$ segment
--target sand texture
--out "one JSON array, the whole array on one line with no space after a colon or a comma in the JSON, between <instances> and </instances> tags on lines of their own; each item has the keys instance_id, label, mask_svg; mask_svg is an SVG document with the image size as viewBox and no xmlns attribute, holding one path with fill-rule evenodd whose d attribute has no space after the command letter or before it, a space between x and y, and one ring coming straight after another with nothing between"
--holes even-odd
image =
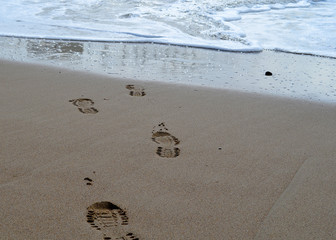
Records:
<instances>
[{"instance_id":1,"label":"sand texture","mask_svg":"<svg viewBox=\"0 0 336 240\"><path fill-rule=\"evenodd\" d=\"M96 240L109 239L120 240L217 239L336 239L336 127L336 106L222 90L116 79L36 65L29 65L0 61L0 227L1 239L61 239Z\"/></svg>"}]
</instances>

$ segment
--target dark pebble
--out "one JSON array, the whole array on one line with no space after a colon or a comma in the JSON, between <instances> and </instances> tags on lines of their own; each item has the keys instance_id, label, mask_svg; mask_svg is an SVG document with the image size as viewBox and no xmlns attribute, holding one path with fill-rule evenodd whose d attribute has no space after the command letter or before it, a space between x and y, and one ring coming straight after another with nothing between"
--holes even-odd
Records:
<instances>
[{"instance_id":1,"label":"dark pebble","mask_svg":"<svg viewBox=\"0 0 336 240\"><path fill-rule=\"evenodd\" d=\"M267 71L265 73L266 76L272 76L273 74L271 72Z\"/></svg>"}]
</instances>

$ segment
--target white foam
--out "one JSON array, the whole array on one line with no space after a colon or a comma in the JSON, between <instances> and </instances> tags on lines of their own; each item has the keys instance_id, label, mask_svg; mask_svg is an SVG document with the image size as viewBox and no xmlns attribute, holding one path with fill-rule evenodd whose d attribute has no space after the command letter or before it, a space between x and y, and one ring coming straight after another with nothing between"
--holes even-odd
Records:
<instances>
[{"instance_id":1,"label":"white foam","mask_svg":"<svg viewBox=\"0 0 336 240\"><path fill-rule=\"evenodd\" d=\"M285 6L288 8L292 8L305 7L309 7L311 4L305 0L301 1L300 1L296 3L290 3Z\"/></svg>"},{"instance_id":2,"label":"white foam","mask_svg":"<svg viewBox=\"0 0 336 240\"><path fill-rule=\"evenodd\" d=\"M270 8L273 9L279 9L277 10L282 9L283 9L286 7L282 4L274 4L270 5Z\"/></svg>"},{"instance_id":3,"label":"white foam","mask_svg":"<svg viewBox=\"0 0 336 240\"><path fill-rule=\"evenodd\" d=\"M312 54L325 56L336 57L336 28L336 2L331 1L327 1L309 4L302 1L295 5L296 7L281 9L255 14L245 14L241 20L234 22L246 32L246 35L249 40L254 40L260 43L263 48L269 49L273 49L297 53ZM295 6L291 4L289 6Z\"/></svg>"},{"instance_id":4,"label":"white foam","mask_svg":"<svg viewBox=\"0 0 336 240\"><path fill-rule=\"evenodd\" d=\"M26 0L0 0L0 35L93 40L147 42L167 43L235 51L261 51L262 47L272 49L282 49L288 51L336 56L335 45L336 3L332 0L327 0L320 2L313 0L305 0L294 2L290 0L246 0L242 1L228 0L206 0L202 1L194 0L136 0L132 1L124 0L69 0L65 1L43 0L30 1Z\"/></svg>"},{"instance_id":5,"label":"white foam","mask_svg":"<svg viewBox=\"0 0 336 240\"><path fill-rule=\"evenodd\" d=\"M223 17L221 18L225 21L233 21L240 20L241 18L241 14L240 16L239 11L232 9L228 9L223 12Z\"/></svg>"},{"instance_id":6,"label":"white foam","mask_svg":"<svg viewBox=\"0 0 336 240\"><path fill-rule=\"evenodd\" d=\"M255 6L251 8L250 8L248 12L260 12L269 11L271 8L268 6Z\"/></svg>"}]
</instances>

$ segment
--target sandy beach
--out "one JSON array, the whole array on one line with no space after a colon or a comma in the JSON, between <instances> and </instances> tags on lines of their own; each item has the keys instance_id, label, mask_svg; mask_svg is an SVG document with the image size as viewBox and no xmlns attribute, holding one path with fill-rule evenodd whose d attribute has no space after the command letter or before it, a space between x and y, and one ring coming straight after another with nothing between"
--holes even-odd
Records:
<instances>
[{"instance_id":1,"label":"sandy beach","mask_svg":"<svg viewBox=\"0 0 336 240\"><path fill-rule=\"evenodd\" d=\"M320 103L203 87L135 81L44 66L27 64L0 60L0 197L0 227L1 239L76 239L80 240L107 239L141 240L196 239L336 239L336 211L336 149L336 105Z\"/></svg>"}]
</instances>

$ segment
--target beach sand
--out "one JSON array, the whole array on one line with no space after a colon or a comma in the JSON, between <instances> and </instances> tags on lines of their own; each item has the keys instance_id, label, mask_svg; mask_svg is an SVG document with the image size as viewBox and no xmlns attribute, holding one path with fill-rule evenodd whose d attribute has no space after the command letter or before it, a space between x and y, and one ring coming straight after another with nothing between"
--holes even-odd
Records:
<instances>
[{"instance_id":1,"label":"beach sand","mask_svg":"<svg viewBox=\"0 0 336 240\"><path fill-rule=\"evenodd\" d=\"M1 239L133 239L336 239L336 211L336 147L336 105L324 104L217 89L116 79L110 77L36 65L0 61L0 185Z\"/></svg>"}]
</instances>

